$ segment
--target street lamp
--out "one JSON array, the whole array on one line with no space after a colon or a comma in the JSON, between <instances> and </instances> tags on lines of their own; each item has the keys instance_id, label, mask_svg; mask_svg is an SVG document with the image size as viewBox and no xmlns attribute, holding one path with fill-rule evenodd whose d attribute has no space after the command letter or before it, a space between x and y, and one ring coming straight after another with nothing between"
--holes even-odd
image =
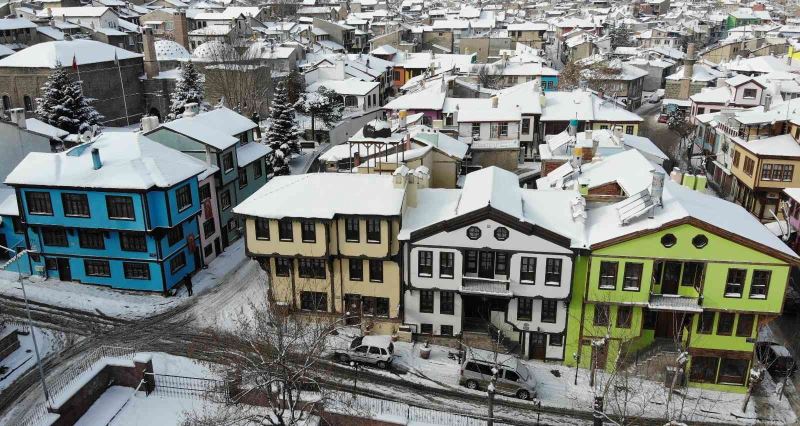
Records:
<instances>
[{"instance_id":1,"label":"street lamp","mask_svg":"<svg viewBox=\"0 0 800 426\"><path fill-rule=\"evenodd\" d=\"M6 262L0 266L0 269L4 269L12 263L16 263L18 275L18 279L22 289L26 312L35 354L41 383L47 404L50 405L50 395L45 380L44 371L42 366L40 354L31 316L28 300L20 267L18 262L21 257L27 254L36 253L35 250L28 249L20 250L18 253L16 250L0 245L0 249L4 249L14 255Z\"/></svg>"}]
</instances>

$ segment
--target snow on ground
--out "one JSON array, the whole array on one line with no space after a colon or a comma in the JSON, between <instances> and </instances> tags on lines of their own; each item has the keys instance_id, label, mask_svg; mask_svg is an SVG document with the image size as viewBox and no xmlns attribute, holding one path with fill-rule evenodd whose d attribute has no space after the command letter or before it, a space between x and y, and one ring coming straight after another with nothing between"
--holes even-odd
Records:
<instances>
[{"instance_id":1,"label":"snow on ground","mask_svg":"<svg viewBox=\"0 0 800 426\"><path fill-rule=\"evenodd\" d=\"M36 363L32 333L24 335L17 335L21 346L18 349L0 362L0 367L5 367L8 369L0 373L0 392L9 386L19 377L30 369L35 367ZM40 355L43 359L48 355L63 349L65 336L61 333L56 331L34 327L33 330L39 350Z\"/></svg>"},{"instance_id":2,"label":"snow on ground","mask_svg":"<svg viewBox=\"0 0 800 426\"><path fill-rule=\"evenodd\" d=\"M180 288L175 296L165 298L160 294L120 290L107 287L55 280L32 276L24 278L25 287L29 300L36 302L126 319L135 319L156 315L187 301L189 297L185 288ZM226 275L246 261L243 238L229 247L206 268L200 270L192 279L195 298L222 282ZM22 298L22 289L16 273L8 271L0 271L0 295Z\"/></svg>"},{"instance_id":3,"label":"snow on ground","mask_svg":"<svg viewBox=\"0 0 800 426\"><path fill-rule=\"evenodd\" d=\"M308 173L314 162L319 156L323 152L328 148L329 144L324 143L313 149L304 147L298 155L293 155L290 160L289 163L291 174L295 175Z\"/></svg>"},{"instance_id":4,"label":"snow on ground","mask_svg":"<svg viewBox=\"0 0 800 426\"><path fill-rule=\"evenodd\" d=\"M187 412L214 408L214 403L200 399L174 398L148 396L142 391L137 392L132 388L117 386L113 386L107 390L100 397L81 418L75 426L85 426L106 425L111 426L180 425L184 419Z\"/></svg>"}]
</instances>

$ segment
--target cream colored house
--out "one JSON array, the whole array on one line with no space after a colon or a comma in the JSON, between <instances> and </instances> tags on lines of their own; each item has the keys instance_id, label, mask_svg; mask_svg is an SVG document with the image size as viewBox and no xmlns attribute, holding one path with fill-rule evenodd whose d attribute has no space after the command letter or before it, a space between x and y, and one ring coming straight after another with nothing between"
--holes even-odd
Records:
<instances>
[{"instance_id":1,"label":"cream colored house","mask_svg":"<svg viewBox=\"0 0 800 426\"><path fill-rule=\"evenodd\" d=\"M257 260L269 276L271 301L292 310L339 318L351 324L361 324L365 331L382 334L395 333L400 322L401 291L399 262L400 244L398 238L402 208L414 196L406 193L408 185L416 185L416 179L427 187L430 176L424 167L414 174L404 167L397 176L348 173L324 173L276 177L233 210L245 218L246 249L249 256Z\"/></svg>"}]
</instances>

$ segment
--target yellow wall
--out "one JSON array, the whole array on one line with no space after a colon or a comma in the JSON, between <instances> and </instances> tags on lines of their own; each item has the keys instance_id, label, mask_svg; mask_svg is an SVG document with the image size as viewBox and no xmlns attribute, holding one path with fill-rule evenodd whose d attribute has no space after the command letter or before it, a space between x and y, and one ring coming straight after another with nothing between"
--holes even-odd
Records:
<instances>
[{"instance_id":1,"label":"yellow wall","mask_svg":"<svg viewBox=\"0 0 800 426\"><path fill-rule=\"evenodd\" d=\"M278 233L278 220L269 220L269 232L270 236L269 240L260 240L256 238L255 227L255 220L249 218L246 222L246 234L248 250L255 254L270 255L268 254L279 253L284 256L293 256L320 257L328 254L325 243L326 237L325 224L321 222L316 222L316 241L313 243L303 242L301 236L301 220L293 220L293 241L280 241Z\"/></svg>"}]
</instances>

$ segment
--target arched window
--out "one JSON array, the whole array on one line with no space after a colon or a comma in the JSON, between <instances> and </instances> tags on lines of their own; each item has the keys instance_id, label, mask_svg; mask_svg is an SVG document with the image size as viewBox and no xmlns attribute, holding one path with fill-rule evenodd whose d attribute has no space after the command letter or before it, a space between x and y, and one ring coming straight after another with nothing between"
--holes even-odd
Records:
<instances>
[{"instance_id":1,"label":"arched window","mask_svg":"<svg viewBox=\"0 0 800 426\"><path fill-rule=\"evenodd\" d=\"M33 111L33 103L31 97L27 95L26 94L23 98L25 111L29 112Z\"/></svg>"}]
</instances>

